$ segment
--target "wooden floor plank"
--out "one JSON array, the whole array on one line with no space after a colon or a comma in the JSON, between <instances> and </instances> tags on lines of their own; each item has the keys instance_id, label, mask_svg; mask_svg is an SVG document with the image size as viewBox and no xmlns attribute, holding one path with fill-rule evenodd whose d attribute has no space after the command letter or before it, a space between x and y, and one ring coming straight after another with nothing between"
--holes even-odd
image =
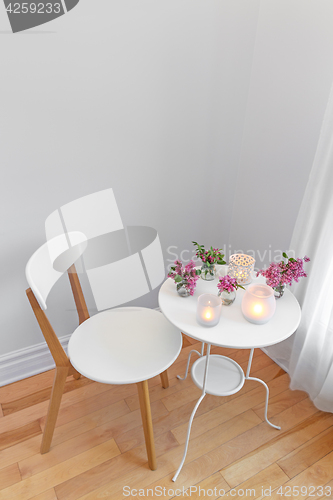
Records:
<instances>
[{"instance_id":1,"label":"wooden floor plank","mask_svg":"<svg viewBox=\"0 0 333 500\"><path fill-rule=\"evenodd\" d=\"M311 491L311 493L308 489L309 494L310 492L311 494L305 498L305 500L312 500L314 499L314 495L315 493L315 498L328 500L333 498L333 479L327 483L323 486L323 494L320 494L318 488L315 492Z\"/></svg>"},{"instance_id":2,"label":"wooden floor plank","mask_svg":"<svg viewBox=\"0 0 333 500\"><path fill-rule=\"evenodd\" d=\"M56 465L64 461L93 447L118 436L125 432L127 432L131 429L138 429L138 433L143 436L142 424L140 410L128 413L105 423L86 432L68 439L60 444L56 441L52 443L52 449L46 454L42 455L38 453L19 462L19 466L23 480L24 479ZM156 402L151 405L153 419L167 413L164 405L160 402ZM134 442L131 447L133 447L137 444ZM144 442L144 437L142 437L142 442Z\"/></svg>"},{"instance_id":3,"label":"wooden floor plank","mask_svg":"<svg viewBox=\"0 0 333 500\"><path fill-rule=\"evenodd\" d=\"M0 403L7 402L25 397L35 393L42 389L52 386L55 372L55 370L53 369L31 377L0 387Z\"/></svg>"},{"instance_id":4,"label":"wooden floor plank","mask_svg":"<svg viewBox=\"0 0 333 500\"><path fill-rule=\"evenodd\" d=\"M148 468L147 459L146 447L143 445L124 453L81 474L70 480L66 481L55 487L56 493L59 500L75 500L83 496L88 495L94 498L98 489L103 490L110 482L114 486L120 484L126 485L127 479L137 475L144 477L153 478L160 475L159 471L163 462L163 455L173 453L173 448L170 452L170 445L171 433L168 431L155 439L155 443L158 468L154 473ZM180 448L177 445L176 449Z\"/></svg>"},{"instance_id":5,"label":"wooden floor plank","mask_svg":"<svg viewBox=\"0 0 333 500\"><path fill-rule=\"evenodd\" d=\"M1 470L0 471L0 490L1 490L21 481L21 477L17 462Z\"/></svg>"},{"instance_id":6,"label":"wooden floor plank","mask_svg":"<svg viewBox=\"0 0 333 500\"><path fill-rule=\"evenodd\" d=\"M275 376L275 378L279 377L285 374L286 374L285 370L284 370L281 368L280 368Z\"/></svg>"},{"instance_id":7,"label":"wooden floor plank","mask_svg":"<svg viewBox=\"0 0 333 500\"><path fill-rule=\"evenodd\" d=\"M331 427L315 437L302 446L298 448L277 462L283 471L291 478L299 474L332 451L333 447L333 425Z\"/></svg>"},{"instance_id":8,"label":"wooden floor plank","mask_svg":"<svg viewBox=\"0 0 333 500\"><path fill-rule=\"evenodd\" d=\"M11 414L39 403L50 399L51 392L53 387L51 386L44 389L37 391L32 394L7 402L2 403L3 412L4 416ZM89 384L94 382L84 377L80 377L80 379L76 380L71 377L69 377L65 385L64 394L68 392L72 391Z\"/></svg>"},{"instance_id":9,"label":"wooden floor plank","mask_svg":"<svg viewBox=\"0 0 333 500\"><path fill-rule=\"evenodd\" d=\"M288 389L288 390L281 392L275 396L271 395L269 402L269 415L274 415L279 413L283 411L289 407L307 398L307 394L302 391L296 391ZM253 407L253 409L258 416L263 420L264 419L265 405L264 399L261 403ZM270 387L273 385L271 383Z\"/></svg>"},{"instance_id":10,"label":"wooden floor plank","mask_svg":"<svg viewBox=\"0 0 333 500\"><path fill-rule=\"evenodd\" d=\"M232 487L236 487L240 483L245 481L262 470L267 466L279 461L282 457L286 456L291 452L328 428L332 426L333 422L333 415L317 411L312 417L304 420L292 427L287 431L277 435L275 439L268 443L258 447L252 452L246 455L240 460L235 462L221 471L223 476Z\"/></svg>"},{"instance_id":11,"label":"wooden floor plank","mask_svg":"<svg viewBox=\"0 0 333 500\"><path fill-rule=\"evenodd\" d=\"M112 425L112 420L123 416L131 412L125 403L122 399L121 401L100 409L94 412L84 416L76 420L73 420L62 426L56 427L53 438L51 450L56 446L72 438L104 424L108 422ZM5 449L0 454L0 469L13 463L21 461L40 453L41 436L28 439L23 442Z\"/></svg>"},{"instance_id":12,"label":"wooden floor plank","mask_svg":"<svg viewBox=\"0 0 333 500\"><path fill-rule=\"evenodd\" d=\"M184 497L185 499L187 494L192 500L197 500L201 499L209 493L209 499L214 500L220 497L223 492L227 493L230 489L228 485L221 475L219 472L214 474L197 483L192 485L189 489L185 490ZM179 485L175 482L175 489Z\"/></svg>"},{"instance_id":13,"label":"wooden floor plank","mask_svg":"<svg viewBox=\"0 0 333 500\"><path fill-rule=\"evenodd\" d=\"M0 389L0 406L4 407L5 415L0 417L0 442L4 447L0 454L0 500L96 500L102 498L115 500L124 498L123 485L137 489L158 487L167 489L191 488L191 498L203 498L198 489L214 492L208 498L218 498L217 489L224 490L224 496L233 497L231 489L255 490L255 499L263 497L262 490L300 483L330 485L332 480L333 415L321 412L314 407L305 393L289 390L289 376L259 349L255 350L251 375L263 379L270 387L269 417L275 424L283 426L281 431L273 430L264 420L265 389L259 384L249 380L237 394L224 398L207 395L199 406L193 425L187 458L177 482L173 483L171 479L182 458L186 431L189 417L200 392L194 385L190 376L183 382L175 377L184 374L189 352L193 349L201 351L201 343L186 338L178 360L168 369L170 388L162 389L159 375L149 381L158 469L152 473L148 466L137 394L136 385L116 386L68 379L50 452L42 456L39 451L48 403L47 399L55 372L50 371ZM230 357L246 369L249 351L212 347L212 352ZM197 355L192 355L191 364L197 359ZM172 498L167 493L162 498Z\"/></svg>"},{"instance_id":14,"label":"wooden floor plank","mask_svg":"<svg viewBox=\"0 0 333 500\"><path fill-rule=\"evenodd\" d=\"M0 418L4 416L3 413L2 406L0 403Z\"/></svg>"},{"instance_id":15,"label":"wooden floor plank","mask_svg":"<svg viewBox=\"0 0 333 500\"><path fill-rule=\"evenodd\" d=\"M185 338L187 342L191 345L197 343L198 341L188 336L183 333L182 334L184 340Z\"/></svg>"},{"instance_id":16,"label":"wooden floor plank","mask_svg":"<svg viewBox=\"0 0 333 500\"><path fill-rule=\"evenodd\" d=\"M39 494L36 496L30 498L29 500L58 500L55 492L54 488L52 488L48 490Z\"/></svg>"},{"instance_id":17,"label":"wooden floor plank","mask_svg":"<svg viewBox=\"0 0 333 500\"><path fill-rule=\"evenodd\" d=\"M0 434L0 450L4 450L4 449L12 446L18 443L26 440L34 436L42 434L42 430L38 421L34 421L14 430L8 431Z\"/></svg>"},{"instance_id":18,"label":"wooden floor plank","mask_svg":"<svg viewBox=\"0 0 333 500\"><path fill-rule=\"evenodd\" d=\"M189 466L204 453L227 441L232 441L233 436L239 436L251 430L258 424L259 419L253 412L249 411L236 418L233 426L231 422L227 422L221 425L215 434L211 431L204 435L191 441L188 453L188 462L184 467L185 471L181 478L181 485L186 488L201 481L209 475L201 465L195 468L196 472L194 473L191 466L191 474L186 472ZM136 469L120 477L117 483L114 481L89 493L82 496L83 500L95 500L100 495L110 495L110 498L115 499L123 498L123 485L128 485L133 488L162 486L167 488L172 486L171 479L171 474L175 471L179 464L183 451L183 445L178 447L164 454L158 462L158 467L153 476L144 470L140 469ZM82 497L72 495L70 500L75 500ZM214 472L218 472L218 467ZM66 499L63 496L61 500Z\"/></svg>"},{"instance_id":19,"label":"wooden floor plank","mask_svg":"<svg viewBox=\"0 0 333 500\"><path fill-rule=\"evenodd\" d=\"M21 481L21 482L0 491L0 500L25 500L44 492L60 483L69 479L121 453L120 452L113 439L112 439L74 457L35 475Z\"/></svg>"},{"instance_id":20,"label":"wooden floor plank","mask_svg":"<svg viewBox=\"0 0 333 500\"><path fill-rule=\"evenodd\" d=\"M35 454L39 453L40 449L42 436L40 435L28 439L10 447L5 449L0 452L0 470L19 461Z\"/></svg>"},{"instance_id":21,"label":"wooden floor plank","mask_svg":"<svg viewBox=\"0 0 333 500\"><path fill-rule=\"evenodd\" d=\"M272 491L279 486L285 484L289 480L288 476L284 473L278 465L275 463L264 469L257 474L253 476L246 481L238 485L235 489L236 492L240 490L246 492L246 496L254 500L262 497L264 492L268 492L268 490L272 489Z\"/></svg>"},{"instance_id":22,"label":"wooden floor plank","mask_svg":"<svg viewBox=\"0 0 333 500\"><path fill-rule=\"evenodd\" d=\"M189 375L186 380L182 382L182 385L180 385L180 381L175 377L169 378L169 387L165 389L160 385L157 385L153 387L149 387L150 401L153 402L164 398L170 395L177 393L180 389L180 387L188 387L193 385L192 381ZM134 394L124 399L132 412L140 408L139 399L137 394Z\"/></svg>"},{"instance_id":23,"label":"wooden floor plank","mask_svg":"<svg viewBox=\"0 0 333 500\"><path fill-rule=\"evenodd\" d=\"M183 348L192 345L189 339L186 335L183 335Z\"/></svg>"},{"instance_id":24,"label":"wooden floor plank","mask_svg":"<svg viewBox=\"0 0 333 500\"><path fill-rule=\"evenodd\" d=\"M311 486L315 487L319 487L324 485L331 481L333 476L333 451L320 460L287 482L283 485L284 491L287 486L293 488L294 486L300 488L301 486L309 488ZM269 497L272 500L281 500L281 496L278 489L275 489Z\"/></svg>"},{"instance_id":25,"label":"wooden floor plank","mask_svg":"<svg viewBox=\"0 0 333 500\"><path fill-rule=\"evenodd\" d=\"M67 393L62 396L61 409L62 409L72 406L77 403L86 401L87 399L96 397L99 394L109 391L113 401L118 401L130 395L137 388L130 386L111 386L107 384L100 384L96 382ZM46 418L49 401L45 401L24 409L11 415L5 416L0 420L0 433L16 429L22 425L22 419L25 423L29 423L37 419ZM117 388L127 387L124 393L127 396L122 396L121 391L117 392Z\"/></svg>"},{"instance_id":26,"label":"wooden floor plank","mask_svg":"<svg viewBox=\"0 0 333 500\"><path fill-rule=\"evenodd\" d=\"M252 387L252 391L243 393L241 391L235 395L233 399L224 398L226 402L214 409L200 416L197 415L193 422L191 433L192 437L200 435L203 431L215 427L220 422L228 420L240 414L254 406L254 407L265 398L265 392L263 388L252 380L245 383ZM172 430L175 436L180 443L184 443L186 438L187 430L187 423L185 423ZM288 378L285 378L284 383L277 381L272 381L270 385L271 393L273 395L284 389L289 382ZM275 414L269 410L269 416ZM262 422L263 417L259 417ZM289 405L292 406L293 402Z\"/></svg>"},{"instance_id":27,"label":"wooden floor plank","mask_svg":"<svg viewBox=\"0 0 333 500\"><path fill-rule=\"evenodd\" d=\"M133 384L126 386L118 386L118 391L113 390L115 386L109 387L109 390L103 391L90 397L81 399L78 401L71 404L63 404L61 405L56 425L56 427L61 426L94 412L99 409L104 408L123 400L128 394L132 394L135 389L136 392L136 388ZM44 429L46 418L45 414L40 420L42 429Z\"/></svg>"}]
</instances>

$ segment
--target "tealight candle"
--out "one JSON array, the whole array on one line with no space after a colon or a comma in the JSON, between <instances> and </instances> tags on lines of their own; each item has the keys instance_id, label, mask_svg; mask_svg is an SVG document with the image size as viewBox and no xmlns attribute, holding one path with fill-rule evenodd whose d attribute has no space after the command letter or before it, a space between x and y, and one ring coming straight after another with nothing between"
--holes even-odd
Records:
<instances>
[{"instance_id":1,"label":"tealight candle","mask_svg":"<svg viewBox=\"0 0 333 500\"><path fill-rule=\"evenodd\" d=\"M274 296L274 292L272 288L264 284L257 284L249 287L244 294L241 306L242 312L244 316L249 322L257 324L263 324L269 321L274 314L276 306L276 300Z\"/></svg>"},{"instance_id":2,"label":"tealight candle","mask_svg":"<svg viewBox=\"0 0 333 500\"><path fill-rule=\"evenodd\" d=\"M197 310L197 319L198 323L204 326L214 326L218 324L220 318L221 310L222 303L220 298L215 295L211 294L203 294L198 297Z\"/></svg>"}]
</instances>

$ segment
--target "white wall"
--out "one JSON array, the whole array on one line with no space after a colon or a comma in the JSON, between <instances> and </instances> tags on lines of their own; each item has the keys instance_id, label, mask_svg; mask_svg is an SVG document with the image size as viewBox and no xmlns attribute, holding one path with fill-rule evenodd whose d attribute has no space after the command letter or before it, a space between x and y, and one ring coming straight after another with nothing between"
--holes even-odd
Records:
<instances>
[{"instance_id":1,"label":"white wall","mask_svg":"<svg viewBox=\"0 0 333 500\"><path fill-rule=\"evenodd\" d=\"M283 251L288 249L295 220L313 161L319 133L333 77L333 61L332 54L333 32L332 28L333 2L295 0L269 0L261 2L246 113L232 220L230 242L234 248L257 249L257 258L267 252L264 262L268 263L269 252L274 259L274 250L279 249Z\"/></svg>"},{"instance_id":2,"label":"white wall","mask_svg":"<svg viewBox=\"0 0 333 500\"><path fill-rule=\"evenodd\" d=\"M312 161L333 73L333 2L329 0L167 0L100 0L96 2L82 0L74 10L51 23L26 32L11 34L5 11L0 7L1 76L0 81L1 101L0 128L2 181L1 186L1 332L0 355L39 343L42 338L24 293L26 287L24 268L29 256L44 240L44 221L53 210L72 200L107 187L113 187L125 225L150 225L158 229L168 262L174 257L167 251L170 245L176 251L193 248L190 241L194 239L206 244L263 251L269 247L285 249L288 245ZM63 283L50 298L50 314L59 336L68 334L77 321L67 296L61 293ZM148 304L156 306L154 295Z\"/></svg>"}]
</instances>

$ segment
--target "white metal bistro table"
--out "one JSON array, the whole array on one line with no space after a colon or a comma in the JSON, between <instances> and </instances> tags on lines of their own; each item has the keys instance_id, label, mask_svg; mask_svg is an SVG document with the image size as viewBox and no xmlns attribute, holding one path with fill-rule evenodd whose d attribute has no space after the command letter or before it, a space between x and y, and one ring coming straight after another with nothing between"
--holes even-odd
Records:
<instances>
[{"instance_id":1,"label":"white metal bistro table","mask_svg":"<svg viewBox=\"0 0 333 500\"><path fill-rule=\"evenodd\" d=\"M194 382L202 391L202 395L197 402L190 417L183 458L172 481L176 480L185 461L193 418L201 402L206 394L225 396L238 392L244 384L245 380L254 380L264 385L266 392L265 419L268 424L275 428L280 429L268 420L267 415L269 392L267 384L261 379L250 377L250 373L254 349L273 345L286 339L296 331L301 319L301 309L295 297L290 291L286 290L283 297L277 300L275 313L273 317L267 324L257 325L248 322L243 316L241 310L241 302L245 290L238 289L234 303L228 306L222 306L221 318L219 324L213 327L205 327L198 324L196 320L197 298L204 293L210 293L217 294L217 280L209 281L198 279L195 294L189 297L180 297L177 292L175 282L170 278L163 283L159 293L159 307L168 320L185 334L201 342L202 346L201 352L194 350L189 353L185 377L177 377L182 380L187 377L191 354L196 353L199 357L192 366L191 375ZM249 359L246 374L236 362L225 356L215 355L210 355L211 345L240 349L250 349ZM264 279L261 277L253 279L252 283L265 283ZM204 353L204 347L207 343L206 357Z\"/></svg>"}]
</instances>

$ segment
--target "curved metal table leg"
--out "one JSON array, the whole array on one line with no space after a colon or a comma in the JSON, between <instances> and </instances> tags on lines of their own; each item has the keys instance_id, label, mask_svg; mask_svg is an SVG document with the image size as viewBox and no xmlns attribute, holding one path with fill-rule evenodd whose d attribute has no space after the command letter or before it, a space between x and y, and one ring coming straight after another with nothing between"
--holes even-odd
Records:
<instances>
[{"instance_id":1,"label":"curved metal table leg","mask_svg":"<svg viewBox=\"0 0 333 500\"><path fill-rule=\"evenodd\" d=\"M184 378L179 375L177 375L177 378L180 380L184 380L187 378L190 361L191 355L193 352L197 354L198 356L202 357L204 352L204 347L205 343L202 343L201 354L196 350L191 350L188 357L187 365Z\"/></svg>"},{"instance_id":2,"label":"curved metal table leg","mask_svg":"<svg viewBox=\"0 0 333 500\"><path fill-rule=\"evenodd\" d=\"M281 430L281 427L275 425L269 421L267 416L268 408L269 393L269 389L267 385L263 380L249 376L252 362L254 349L252 348L250 353L248 365L246 374L245 379L248 380L252 380L256 381L260 383L265 387L266 391L265 412L265 419L268 424L274 428Z\"/></svg>"},{"instance_id":3,"label":"curved metal table leg","mask_svg":"<svg viewBox=\"0 0 333 500\"><path fill-rule=\"evenodd\" d=\"M204 398L206 394L207 372L208 374L209 357L211 344L207 344L207 348L205 368L203 384L202 394L195 406L190 417L187 433L184 452L182 460L172 480L174 482L175 482L184 464L187 453L189 440L191 429L192 423L196 412L200 404ZM202 350L203 353L203 347Z\"/></svg>"},{"instance_id":4,"label":"curved metal table leg","mask_svg":"<svg viewBox=\"0 0 333 500\"><path fill-rule=\"evenodd\" d=\"M281 427L274 424L269 421L267 417L268 406L269 394L269 389L266 383L260 379L252 377L247 377L247 380L253 380L258 382L262 384L266 388L266 392L265 411L265 419L268 424L274 428L281 430Z\"/></svg>"}]
</instances>

